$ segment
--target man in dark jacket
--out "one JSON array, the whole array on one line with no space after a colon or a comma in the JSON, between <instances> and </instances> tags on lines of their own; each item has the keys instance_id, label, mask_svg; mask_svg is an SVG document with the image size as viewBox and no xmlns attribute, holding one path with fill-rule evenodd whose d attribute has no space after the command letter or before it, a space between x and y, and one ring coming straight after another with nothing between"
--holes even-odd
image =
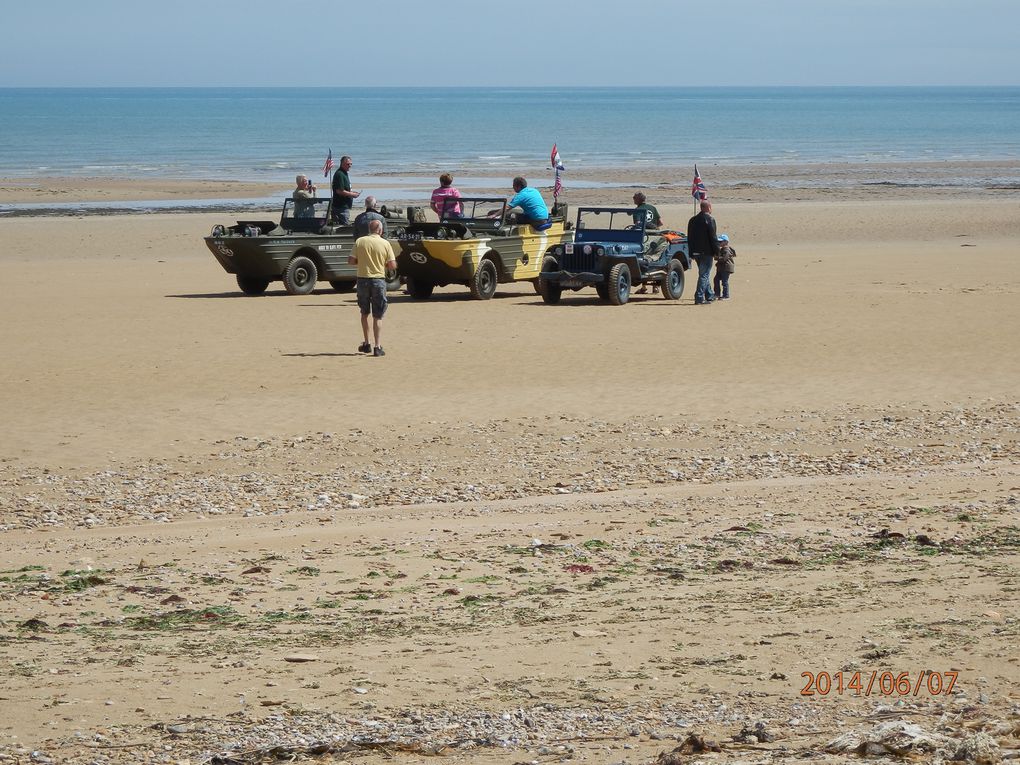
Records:
<instances>
[{"instance_id":1,"label":"man in dark jacket","mask_svg":"<svg viewBox=\"0 0 1020 765\"><path fill-rule=\"evenodd\" d=\"M698 266L698 280L695 295L695 305L710 304L715 298L711 288L710 276L714 258L719 252L716 223L711 214L712 206L709 201L703 199L700 203L700 212L689 220L687 230L689 251Z\"/></svg>"}]
</instances>

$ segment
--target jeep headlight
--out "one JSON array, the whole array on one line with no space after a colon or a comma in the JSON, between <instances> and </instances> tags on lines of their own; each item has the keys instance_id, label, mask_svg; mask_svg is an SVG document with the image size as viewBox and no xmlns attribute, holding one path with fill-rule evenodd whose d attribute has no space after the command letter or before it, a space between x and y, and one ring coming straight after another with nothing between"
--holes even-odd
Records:
<instances>
[{"instance_id":1,"label":"jeep headlight","mask_svg":"<svg viewBox=\"0 0 1020 765\"><path fill-rule=\"evenodd\" d=\"M442 228L438 228L435 233L435 238L442 240L447 238L447 233L446 229Z\"/></svg>"},{"instance_id":2,"label":"jeep headlight","mask_svg":"<svg viewBox=\"0 0 1020 765\"><path fill-rule=\"evenodd\" d=\"M592 254L592 249L591 245L585 244L587 245L584 245L582 250L583 254L588 255Z\"/></svg>"},{"instance_id":3,"label":"jeep headlight","mask_svg":"<svg viewBox=\"0 0 1020 765\"><path fill-rule=\"evenodd\" d=\"M212 227L211 234L212 237L223 237L226 233L226 229L223 225L217 224Z\"/></svg>"},{"instance_id":4,"label":"jeep headlight","mask_svg":"<svg viewBox=\"0 0 1020 765\"><path fill-rule=\"evenodd\" d=\"M394 237L397 239L403 239L407 231L402 227L397 227L394 231Z\"/></svg>"},{"instance_id":5,"label":"jeep headlight","mask_svg":"<svg viewBox=\"0 0 1020 765\"><path fill-rule=\"evenodd\" d=\"M605 255L605 249L600 246L596 248L596 255L601 257L601 256Z\"/></svg>"}]
</instances>

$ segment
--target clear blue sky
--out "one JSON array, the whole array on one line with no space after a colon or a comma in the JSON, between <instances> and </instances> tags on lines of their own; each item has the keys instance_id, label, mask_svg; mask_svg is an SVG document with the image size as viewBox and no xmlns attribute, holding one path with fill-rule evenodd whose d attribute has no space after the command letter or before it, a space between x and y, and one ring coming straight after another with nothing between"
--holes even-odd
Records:
<instances>
[{"instance_id":1,"label":"clear blue sky","mask_svg":"<svg viewBox=\"0 0 1020 765\"><path fill-rule=\"evenodd\" d=\"M0 86L146 86L529 85L1020 85L1020 0L702 0L519 0L505 3L474 0L279 0L47 0L0 0Z\"/></svg>"}]
</instances>

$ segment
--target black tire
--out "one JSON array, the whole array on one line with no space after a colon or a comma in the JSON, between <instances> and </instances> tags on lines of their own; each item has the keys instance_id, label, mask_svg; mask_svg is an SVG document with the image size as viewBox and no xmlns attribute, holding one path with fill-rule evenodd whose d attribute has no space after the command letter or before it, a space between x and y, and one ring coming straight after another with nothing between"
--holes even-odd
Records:
<instances>
[{"instance_id":1,"label":"black tire","mask_svg":"<svg viewBox=\"0 0 1020 765\"><path fill-rule=\"evenodd\" d=\"M608 298L610 303L614 305L622 305L628 302L630 296L631 286L631 276L629 268L626 263L618 263L610 270L608 282Z\"/></svg>"},{"instance_id":2,"label":"black tire","mask_svg":"<svg viewBox=\"0 0 1020 765\"><path fill-rule=\"evenodd\" d=\"M385 273L386 289L388 291L394 291L399 290L402 281L397 270L395 269L391 270L387 269Z\"/></svg>"},{"instance_id":3,"label":"black tire","mask_svg":"<svg viewBox=\"0 0 1020 765\"><path fill-rule=\"evenodd\" d=\"M330 280L329 284L337 293L344 293L352 291L356 285L356 281L340 280Z\"/></svg>"},{"instance_id":4,"label":"black tire","mask_svg":"<svg viewBox=\"0 0 1020 765\"><path fill-rule=\"evenodd\" d=\"M540 293L544 303L551 305L559 304L562 296L562 287L556 284L545 282L542 291Z\"/></svg>"},{"instance_id":5,"label":"black tire","mask_svg":"<svg viewBox=\"0 0 1020 765\"><path fill-rule=\"evenodd\" d=\"M407 292L413 299L424 300L430 298L433 292L435 286L432 282L423 281L413 277L408 277L406 281Z\"/></svg>"},{"instance_id":6,"label":"black tire","mask_svg":"<svg viewBox=\"0 0 1020 765\"><path fill-rule=\"evenodd\" d=\"M660 290L663 298L670 300L679 300L683 294L685 283L685 275L681 262L676 259L672 259L667 268L667 273L660 285Z\"/></svg>"},{"instance_id":7,"label":"black tire","mask_svg":"<svg viewBox=\"0 0 1020 765\"><path fill-rule=\"evenodd\" d=\"M609 289L608 285L604 283L594 285L599 298L604 301L609 301Z\"/></svg>"},{"instance_id":8,"label":"black tire","mask_svg":"<svg viewBox=\"0 0 1020 765\"><path fill-rule=\"evenodd\" d=\"M244 294L254 296L260 295L264 294L271 280L267 278L237 275L236 279L238 286Z\"/></svg>"},{"instance_id":9,"label":"black tire","mask_svg":"<svg viewBox=\"0 0 1020 765\"><path fill-rule=\"evenodd\" d=\"M284 272L283 281L287 292L292 295L305 295L313 291L318 277L317 266L309 257L299 255L292 259Z\"/></svg>"},{"instance_id":10,"label":"black tire","mask_svg":"<svg viewBox=\"0 0 1020 765\"><path fill-rule=\"evenodd\" d=\"M546 304L558 304L562 295L562 288L557 284L539 278L535 284L536 290ZM554 256L550 255L546 255L543 259L541 272L554 272L559 271L559 265Z\"/></svg>"},{"instance_id":11,"label":"black tire","mask_svg":"<svg viewBox=\"0 0 1020 765\"><path fill-rule=\"evenodd\" d=\"M498 283L498 274L495 263L490 260L486 259L480 262L477 269L473 275L469 285L472 297L479 300L487 300L492 298L496 291Z\"/></svg>"}]
</instances>

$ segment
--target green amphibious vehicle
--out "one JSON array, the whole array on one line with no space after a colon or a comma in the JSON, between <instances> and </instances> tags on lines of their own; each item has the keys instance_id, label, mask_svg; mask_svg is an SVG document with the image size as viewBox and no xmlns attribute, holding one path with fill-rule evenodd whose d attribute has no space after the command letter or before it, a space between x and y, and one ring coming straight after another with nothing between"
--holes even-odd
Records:
<instances>
[{"instance_id":1,"label":"green amphibious vehicle","mask_svg":"<svg viewBox=\"0 0 1020 765\"><path fill-rule=\"evenodd\" d=\"M325 280L337 291L353 290L356 280L356 267L346 263L354 242L353 227L349 225L334 225L329 223L331 198L316 198L295 206L294 199L285 200L279 223L263 220L239 220L232 226L216 225L204 240L209 249L226 272L235 275L238 286L246 295L262 295L273 281L281 281L288 294L301 295L311 293L318 280ZM417 215L416 208L407 208L407 217L403 217L403 210L384 208L380 212L392 221L387 223L387 231L390 237L393 227ZM389 290L399 289L400 278L393 272L387 279Z\"/></svg>"},{"instance_id":2,"label":"green amphibious vehicle","mask_svg":"<svg viewBox=\"0 0 1020 765\"><path fill-rule=\"evenodd\" d=\"M565 221L567 207L554 208L550 220L539 226L517 222L513 214L509 212L505 198L460 197L448 199L439 222L415 222L394 230L391 236L400 242L400 250L397 259L399 275L405 278L408 293L415 299L428 299L437 285L460 284L467 286L475 299L486 300L493 296L499 283L530 281L537 289L544 256L550 248L571 240L570 224Z\"/></svg>"}]
</instances>

